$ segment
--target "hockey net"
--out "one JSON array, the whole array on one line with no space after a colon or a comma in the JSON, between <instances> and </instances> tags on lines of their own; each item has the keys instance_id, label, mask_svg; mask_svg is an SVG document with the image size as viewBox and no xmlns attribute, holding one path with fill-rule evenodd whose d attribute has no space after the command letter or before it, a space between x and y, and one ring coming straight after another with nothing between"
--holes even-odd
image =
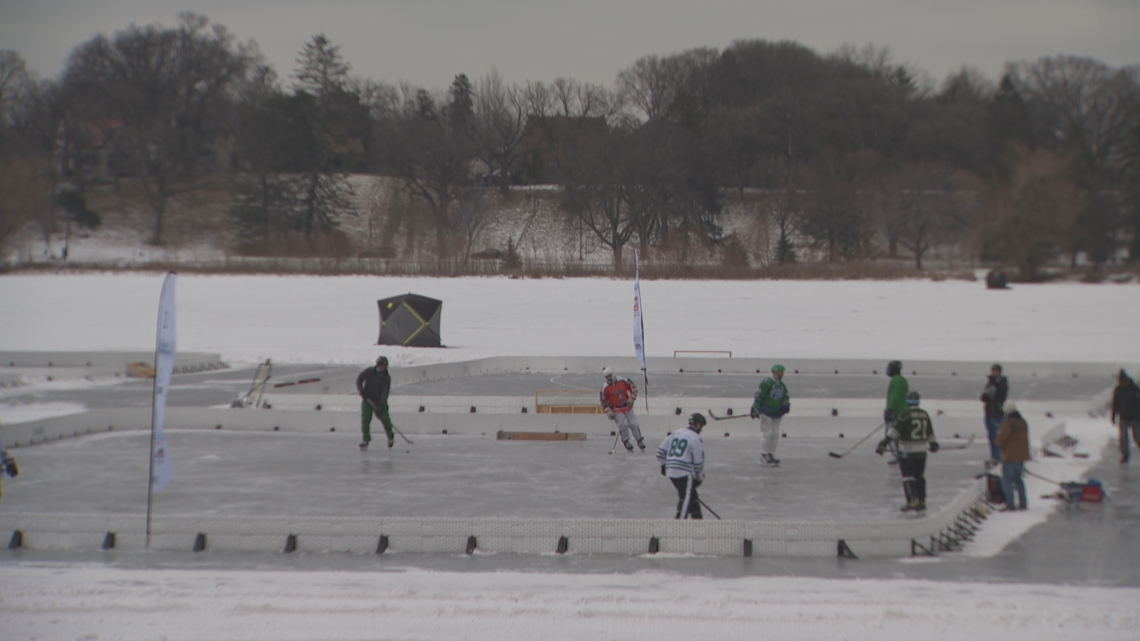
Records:
<instances>
[{"instance_id":1,"label":"hockey net","mask_svg":"<svg viewBox=\"0 0 1140 641\"><path fill-rule=\"evenodd\" d=\"M543 390L535 390L535 412L541 414L599 414L603 413L598 396L598 392L587 390L549 389Z\"/></svg>"}]
</instances>

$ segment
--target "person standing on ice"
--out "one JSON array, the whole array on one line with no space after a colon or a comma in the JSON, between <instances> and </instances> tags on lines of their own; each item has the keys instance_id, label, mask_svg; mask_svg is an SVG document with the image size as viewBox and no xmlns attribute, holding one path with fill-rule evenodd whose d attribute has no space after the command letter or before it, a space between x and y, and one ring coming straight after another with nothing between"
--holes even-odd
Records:
<instances>
[{"instance_id":1,"label":"person standing on ice","mask_svg":"<svg viewBox=\"0 0 1140 641\"><path fill-rule=\"evenodd\" d=\"M394 442L394 436L393 425L389 415L388 400L391 383L391 379L388 369L388 359L384 355L377 358L375 366L367 368L359 374L356 380L356 387L362 399L361 410L361 427L363 439L359 446L361 450L366 450L371 439L370 427L374 413L379 418L387 435L387 447L392 449Z\"/></svg>"},{"instance_id":2,"label":"person standing on ice","mask_svg":"<svg viewBox=\"0 0 1140 641\"><path fill-rule=\"evenodd\" d=\"M1128 375L1125 370L1121 369L1118 376L1118 384L1113 393L1111 420L1119 425L1119 448L1121 455L1121 464L1129 463L1130 457L1129 431L1140 448L1140 389L1137 385Z\"/></svg>"},{"instance_id":3,"label":"person standing on ice","mask_svg":"<svg viewBox=\"0 0 1140 641\"><path fill-rule=\"evenodd\" d=\"M999 427L1002 423L1005 417L1003 406L1008 396L1008 380L1002 373L1002 365L994 363L991 368L986 385L979 399L984 403L984 420L990 447L990 460L992 465L1001 460L1000 448L995 441Z\"/></svg>"},{"instance_id":4,"label":"person standing on ice","mask_svg":"<svg viewBox=\"0 0 1140 641\"><path fill-rule=\"evenodd\" d=\"M926 485L924 474L927 450L937 453L939 445L935 438L932 422L928 413L919 408L920 396L916 390L907 394L905 401L907 408L899 414L888 429L887 434L878 444L875 451L880 456L889 448L897 452L899 469L902 476L905 497L907 502L901 509L905 512L910 511L921 512L925 511Z\"/></svg>"},{"instance_id":5,"label":"person standing on ice","mask_svg":"<svg viewBox=\"0 0 1140 641\"><path fill-rule=\"evenodd\" d=\"M1030 460L1030 442L1027 423L1019 412L1013 400L1007 400L1002 406L1004 418L995 437L995 442L998 446L1002 468L1002 487L1006 504L1002 511L1027 510L1027 496L1023 476L1025 462ZM1016 491L1019 498L1015 508L1014 490Z\"/></svg>"},{"instance_id":6,"label":"person standing on ice","mask_svg":"<svg viewBox=\"0 0 1140 641\"><path fill-rule=\"evenodd\" d=\"M907 397L909 390L908 381L901 375L902 363L897 360L892 360L887 365L885 372L890 379L887 393L886 406L883 415L885 428L889 431L894 425L898 417L907 410ZM892 440L890 446L895 463L899 460L899 454L895 446L895 442Z\"/></svg>"},{"instance_id":7,"label":"person standing on ice","mask_svg":"<svg viewBox=\"0 0 1140 641\"><path fill-rule=\"evenodd\" d=\"M760 418L761 442L761 461L767 466L778 466L780 462L774 455L778 444L780 424L783 416L790 411L790 397L787 389L782 380L785 370L783 364L776 364L771 369L772 375L763 379L754 395L754 402L749 413L752 419Z\"/></svg>"},{"instance_id":8,"label":"person standing on ice","mask_svg":"<svg viewBox=\"0 0 1140 641\"><path fill-rule=\"evenodd\" d=\"M630 438L631 430L634 439L642 452L646 449L638 421L633 409L638 393L636 385L627 378L620 376L615 376L611 368L607 367L602 370L605 382L601 389L599 397L602 406L608 418L617 424L621 439L627 451L632 452L634 448Z\"/></svg>"},{"instance_id":9,"label":"person standing on ice","mask_svg":"<svg viewBox=\"0 0 1140 641\"><path fill-rule=\"evenodd\" d=\"M657 450L656 459L663 475L671 481L677 491L679 497L675 519L687 518L703 519L697 489L704 479L704 468L705 458L700 432L708 422L701 413L693 413L690 417L687 427L677 430L665 438Z\"/></svg>"}]
</instances>

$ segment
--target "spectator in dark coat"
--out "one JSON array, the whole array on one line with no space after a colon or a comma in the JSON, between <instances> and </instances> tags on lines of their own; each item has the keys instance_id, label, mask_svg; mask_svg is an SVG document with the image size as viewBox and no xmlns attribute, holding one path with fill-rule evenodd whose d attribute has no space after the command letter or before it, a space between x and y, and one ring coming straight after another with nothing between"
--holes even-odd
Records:
<instances>
[{"instance_id":1,"label":"spectator in dark coat","mask_svg":"<svg viewBox=\"0 0 1140 641\"><path fill-rule=\"evenodd\" d=\"M1003 405L1008 396L1008 380L1002 373L1002 365L994 364L991 368L986 385L981 395L981 400L984 404L984 420L991 451L990 458L994 465L1001 460L999 446L994 442L998 429L1004 418Z\"/></svg>"},{"instance_id":2,"label":"spectator in dark coat","mask_svg":"<svg viewBox=\"0 0 1140 641\"><path fill-rule=\"evenodd\" d=\"M1129 432L1140 448L1140 390L1134 380L1129 377L1125 370L1121 369L1118 378L1118 384L1113 393L1112 410L1112 422L1119 425L1119 445L1121 456L1121 463L1128 463L1130 458Z\"/></svg>"}]
</instances>

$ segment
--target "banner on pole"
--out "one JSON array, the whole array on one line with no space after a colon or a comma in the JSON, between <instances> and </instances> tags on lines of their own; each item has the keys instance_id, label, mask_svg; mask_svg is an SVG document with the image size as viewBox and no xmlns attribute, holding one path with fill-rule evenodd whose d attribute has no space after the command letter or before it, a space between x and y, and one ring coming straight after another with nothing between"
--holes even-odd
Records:
<instances>
[{"instance_id":1,"label":"banner on pole","mask_svg":"<svg viewBox=\"0 0 1140 641\"><path fill-rule=\"evenodd\" d=\"M161 294L156 343L156 359L152 422L152 467L151 484L154 491L162 491L169 483L173 476L173 468L169 445L166 440L164 430L166 403L176 355L175 273L171 272L166 275Z\"/></svg>"},{"instance_id":2,"label":"banner on pole","mask_svg":"<svg viewBox=\"0 0 1140 641\"><path fill-rule=\"evenodd\" d=\"M635 273L634 294L633 317L633 333L634 349L642 370L646 369L645 353L644 346L644 335L641 298L639 279L639 256L635 249Z\"/></svg>"}]
</instances>

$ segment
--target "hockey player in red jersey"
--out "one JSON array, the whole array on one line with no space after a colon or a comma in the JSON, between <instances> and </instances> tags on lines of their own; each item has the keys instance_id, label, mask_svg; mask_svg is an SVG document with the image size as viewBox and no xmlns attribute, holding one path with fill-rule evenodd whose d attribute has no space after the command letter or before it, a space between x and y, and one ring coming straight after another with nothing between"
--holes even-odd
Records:
<instances>
[{"instance_id":1,"label":"hockey player in red jersey","mask_svg":"<svg viewBox=\"0 0 1140 641\"><path fill-rule=\"evenodd\" d=\"M630 438L630 432L642 452L646 450L638 421L633 409L638 393L636 385L627 378L615 375L610 367L605 367L603 371L605 382L600 392L600 402L607 416L617 424L621 439L628 452L632 452L634 448Z\"/></svg>"}]
</instances>

